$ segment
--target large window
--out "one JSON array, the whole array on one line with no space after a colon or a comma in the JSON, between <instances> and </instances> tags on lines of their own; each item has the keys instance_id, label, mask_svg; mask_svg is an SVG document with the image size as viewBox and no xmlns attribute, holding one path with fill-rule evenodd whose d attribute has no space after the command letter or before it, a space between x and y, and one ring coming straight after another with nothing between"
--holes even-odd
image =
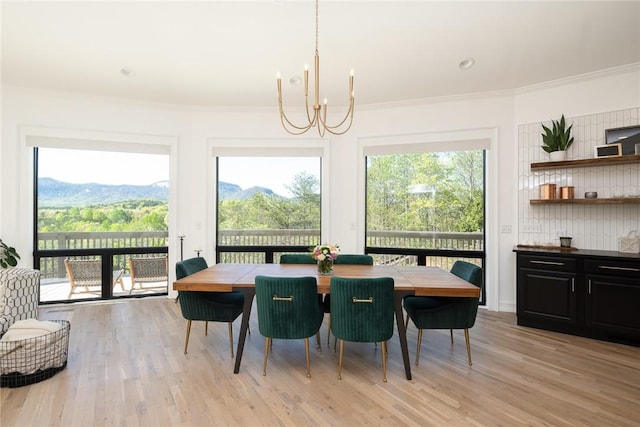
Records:
<instances>
[{"instance_id":1,"label":"large window","mask_svg":"<svg viewBox=\"0 0 640 427\"><path fill-rule=\"evenodd\" d=\"M484 150L410 153L367 156L366 162L366 252L373 255L377 264L418 265L430 265L449 269L458 258L483 266L485 221L484 196Z\"/></svg>"},{"instance_id":2,"label":"large window","mask_svg":"<svg viewBox=\"0 0 640 427\"><path fill-rule=\"evenodd\" d=\"M262 263L278 261L280 252L305 252L320 241L321 195L320 197L321 157L251 157L219 156L217 160L217 242L216 254L218 262Z\"/></svg>"},{"instance_id":3,"label":"large window","mask_svg":"<svg viewBox=\"0 0 640 427\"><path fill-rule=\"evenodd\" d=\"M35 266L41 270L40 302L54 302L71 300L166 294L168 289L167 249L169 156L165 154L141 153L39 147L34 149L34 162L36 196L34 206Z\"/></svg>"}]
</instances>

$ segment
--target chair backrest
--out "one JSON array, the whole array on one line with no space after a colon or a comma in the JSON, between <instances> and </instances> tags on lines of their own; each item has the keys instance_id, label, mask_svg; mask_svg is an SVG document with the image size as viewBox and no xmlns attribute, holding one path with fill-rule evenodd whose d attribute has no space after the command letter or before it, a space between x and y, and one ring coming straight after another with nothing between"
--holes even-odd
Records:
<instances>
[{"instance_id":1,"label":"chair backrest","mask_svg":"<svg viewBox=\"0 0 640 427\"><path fill-rule=\"evenodd\" d=\"M176 263L176 277L178 280L202 270L203 270L209 267L205 259L201 257L196 257L188 259Z\"/></svg>"},{"instance_id":2,"label":"chair backrest","mask_svg":"<svg viewBox=\"0 0 640 427\"><path fill-rule=\"evenodd\" d=\"M478 287L481 287L483 279L482 268L474 264L465 261L457 260L451 268L450 272L455 275Z\"/></svg>"},{"instance_id":3,"label":"chair backrest","mask_svg":"<svg viewBox=\"0 0 640 427\"><path fill-rule=\"evenodd\" d=\"M315 264L318 262L312 258L310 254L282 254L280 257L280 264Z\"/></svg>"},{"instance_id":4,"label":"chair backrest","mask_svg":"<svg viewBox=\"0 0 640 427\"><path fill-rule=\"evenodd\" d=\"M102 281L101 272L102 264L102 260L71 260L65 259L64 262L67 273L72 287L75 286L94 286L101 285Z\"/></svg>"},{"instance_id":5,"label":"chair backrest","mask_svg":"<svg viewBox=\"0 0 640 427\"><path fill-rule=\"evenodd\" d=\"M392 337L393 333L394 311L394 279L389 277L373 278L354 278L332 277L330 286L331 304L331 331L339 339L360 342L379 342L386 341Z\"/></svg>"},{"instance_id":6,"label":"chair backrest","mask_svg":"<svg viewBox=\"0 0 640 427\"><path fill-rule=\"evenodd\" d=\"M129 258L129 264L132 283L137 282L158 282L168 280L168 257L142 257L140 258Z\"/></svg>"},{"instance_id":7,"label":"chair backrest","mask_svg":"<svg viewBox=\"0 0 640 427\"><path fill-rule=\"evenodd\" d=\"M339 254L333 264L356 265L373 265L374 263L373 257L371 255L359 254Z\"/></svg>"},{"instance_id":8,"label":"chair backrest","mask_svg":"<svg viewBox=\"0 0 640 427\"><path fill-rule=\"evenodd\" d=\"M307 338L316 334L322 324L323 311L318 298L316 277L273 277L260 275L255 278L256 299L258 315L259 330L262 336L279 339L298 339Z\"/></svg>"},{"instance_id":9,"label":"chair backrest","mask_svg":"<svg viewBox=\"0 0 640 427\"><path fill-rule=\"evenodd\" d=\"M0 269L0 338L12 324L19 320L23 320L38 317L38 307L40 284L40 271L35 269L14 267L7 269Z\"/></svg>"}]
</instances>

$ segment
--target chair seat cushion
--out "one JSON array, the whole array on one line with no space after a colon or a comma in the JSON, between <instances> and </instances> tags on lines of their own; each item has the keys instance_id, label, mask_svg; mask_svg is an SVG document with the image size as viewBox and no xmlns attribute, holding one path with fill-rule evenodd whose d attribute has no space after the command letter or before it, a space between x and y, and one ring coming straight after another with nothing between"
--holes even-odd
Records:
<instances>
[{"instance_id":1,"label":"chair seat cushion","mask_svg":"<svg viewBox=\"0 0 640 427\"><path fill-rule=\"evenodd\" d=\"M404 299L404 307L408 315L416 326L420 329L461 329L474 327L478 304L478 298L452 298L411 296Z\"/></svg>"},{"instance_id":2,"label":"chair seat cushion","mask_svg":"<svg viewBox=\"0 0 640 427\"><path fill-rule=\"evenodd\" d=\"M243 312L244 298L243 293L235 292L179 292L179 301L184 318L190 320L230 322L234 321Z\"/></svg>"},{"instance_id":3,"label":"chair seat cushion","mask_svg":"<svg viewBox=\"0 0 640 427\"><path fill-rule=\"evenodd\" d=\"M445 306L451 303L451 299L444 297L429 297L413 296L409 296L404 298L404 307L407 312L414 312L418 310L430 310Z\"/></svg>"}]
</instances>

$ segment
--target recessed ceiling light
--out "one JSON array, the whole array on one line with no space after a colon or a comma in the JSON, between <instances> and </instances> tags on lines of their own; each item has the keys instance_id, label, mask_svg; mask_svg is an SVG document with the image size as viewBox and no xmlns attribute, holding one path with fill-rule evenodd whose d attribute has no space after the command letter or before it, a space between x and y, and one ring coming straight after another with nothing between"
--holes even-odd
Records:
<instances>
[{"instance_id":1,"label":"recessed ceiling light","mask_svg":"<svg viewBox=\"0 0 640 427\"><path fill-rule=\"evenodd\" d=\"M293 76L289 79L289 83L292 85L298 85L302 82L302 78L299 76Z\"/></svg>"},{"instance_id":2,"label":"recessed ceiling light","mask_svg":"<svg viewBox=\"0 0 640 427\"><path fill-rule=\"evenodd\" d=\"M459 63L459 68L462 70L466 70L472 68L475 63L475 59L473 58L467 58Z\"/></svg>"},{"instance_id":3,"label":"recessed ceiling light","mask_svg":"<svg viewBox=\"0 0 640 427\"><path fill-rule=\"evenodd\" d=\"M120 74L125 77L131 77L135 76L135 71L130 68L126 67L122 67L120 70Z\"/></svg>"}]
</instances>

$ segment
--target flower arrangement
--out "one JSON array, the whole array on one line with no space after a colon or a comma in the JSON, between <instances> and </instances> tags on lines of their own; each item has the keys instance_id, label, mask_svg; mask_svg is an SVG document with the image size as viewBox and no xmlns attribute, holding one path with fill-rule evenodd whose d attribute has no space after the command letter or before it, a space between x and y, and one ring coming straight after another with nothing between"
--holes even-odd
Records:
<instances>
[{"instance_id":1,"label":"flower arrangement","mask_svg":"<svg viewBox=\"0 0 640 427\"><path fill-rule=\"evenodd\" d=\"M315 247L312 251L311 255L314 259L318 261L322 261L328 258L331 258L331 260L335 260L338 255L340 250L338 245L333 245L323 244Z\"/></svg>"},{"instance_id":2,"label":"flower arrangement","mask_svg":"<svg viewBox=\"0 0 640 427\"><path fill-rule=\"evenodd\" d=\"M333 267L333 262L337 257L340 250L338 245L321 244L312 249L311 257L318 261L318 273L322 275L326 275L331 274Z\"/></svg>"}]
</instances>

